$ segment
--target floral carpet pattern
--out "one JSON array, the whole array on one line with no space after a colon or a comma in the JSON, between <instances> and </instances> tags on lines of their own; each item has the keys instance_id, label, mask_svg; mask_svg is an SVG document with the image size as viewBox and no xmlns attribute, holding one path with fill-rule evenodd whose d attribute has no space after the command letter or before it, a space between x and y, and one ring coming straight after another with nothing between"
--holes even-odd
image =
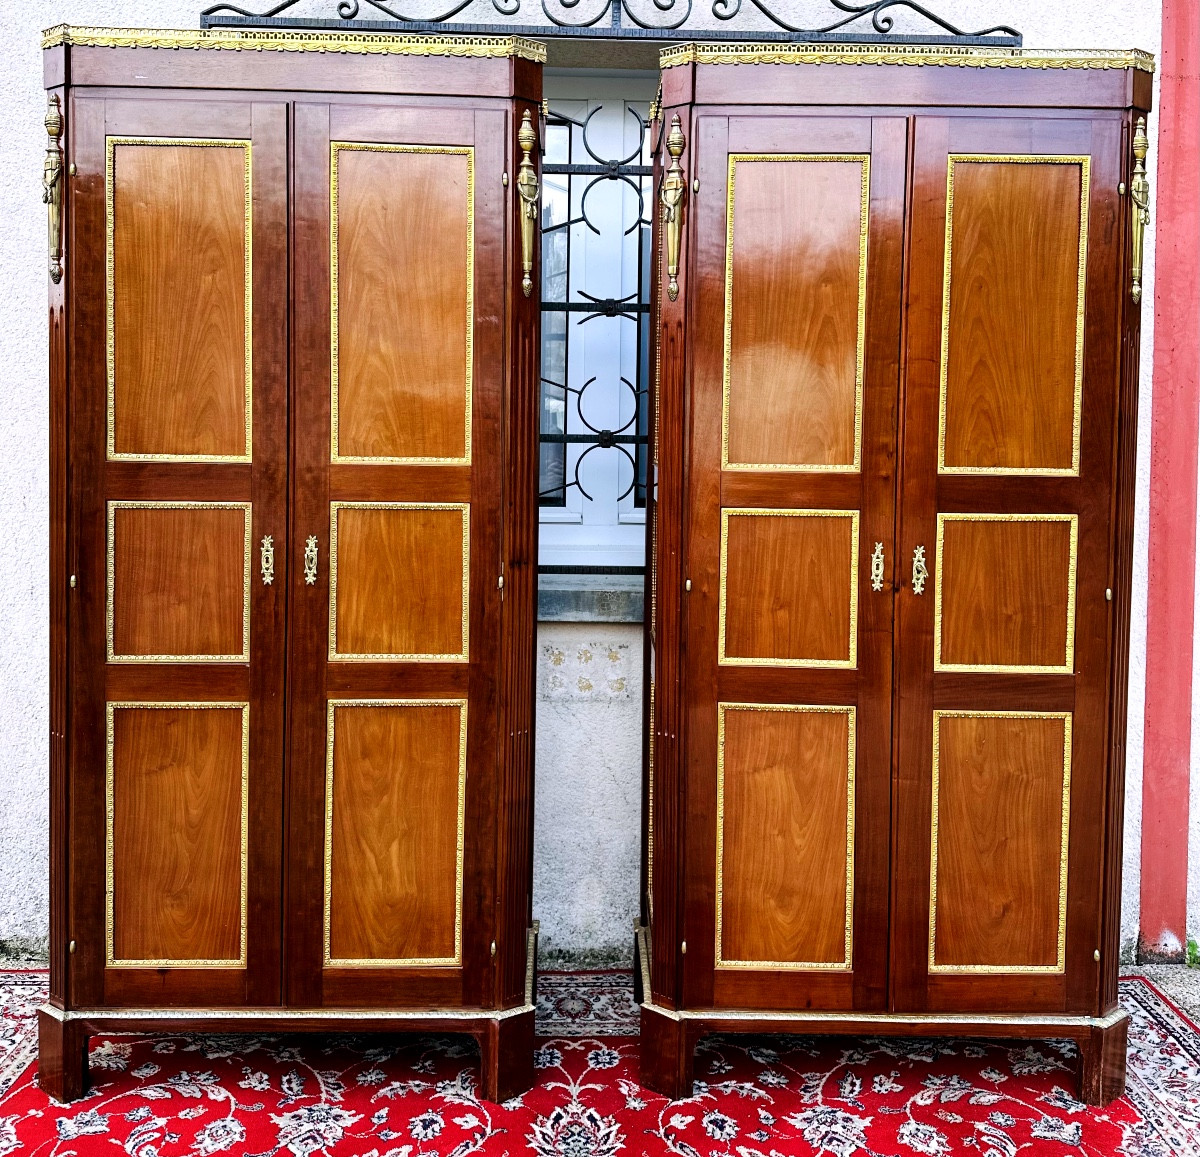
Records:
<instances>
[{"instance_id":1,"label":"floral carpet pattern","mask_svg":"<svg viewBox=\"0 0 1200 1157\"><path fill-rule=\"evenodd\" d=\"M673 1104L637 1084L636 1027L629 977L621 974L544 974L539 981L537 1083L531 1091L500 1106L477 1099L478 1055L469 1039L444 1037L294 1037L190 1035L120 1036L93 1039L89 1095L66 1107L50 1101L36 1086L31 1044L34 1008L44 996L44 975L0 973L0 1155L172 1157L223 1154L259 1157L466 1157L470 1154L599 1157L673 1154L679 1157L1058 1157L1080 1154L1090 1157L1191 1157L1200 1151L1200 1032L1143 980L1122 980L1122 1002L1132 1015L1128 1095L1103 1110L1089 1109L1074 1099L1074 1046L1064 1042L992 1042L790 1037L708 1038L698 1048L693 1096Z\"/></svg>"}]
</instances>

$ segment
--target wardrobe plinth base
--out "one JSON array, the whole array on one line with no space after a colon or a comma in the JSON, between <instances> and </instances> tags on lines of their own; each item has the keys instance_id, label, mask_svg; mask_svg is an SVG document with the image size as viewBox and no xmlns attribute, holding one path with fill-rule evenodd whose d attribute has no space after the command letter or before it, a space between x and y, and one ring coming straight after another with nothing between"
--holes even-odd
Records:
<instances>
[{"instance_id":1,"label":"wardrobe plinth base","mask_svg":"<svg viewBox=\"0 0 1200 1157\"><path fill-rule=\"evenodd\" d=\"M478 1043L481 1059L480 1096L498 1103L528 1090L533 1085L534 1007L529 1003L506 1010L458 1010L248 1009L87 1009L66 1011L47 1005L39 1009L39 1086L53 1098L64 1103L80 1098L88 1088L88 1041L91 1036L116 1033L373 1033L430 1033L471 1035Z\"/></svg>"},{"instance_id":2,"label":"wardrobe plinth base","mask_svg":"<svg viewBox=\"0 0 1200 1157\"><path fill-rule=\"evenodd\" d=\"M695 1045L701 1034L689 1033L689 1023L676 1018L647 1002L641 1008L640 1061L640 1081L643 1086L674 1101L691 1096Z\"/></svg>"},{"instance_id":3,"label":"wardrobe plinth base","mask_svg":"<svg viewBox=\"0 0 1200 1157\"><path fill-rule=\"evenodd\" d=\"M1071 1039L1079 1048L1079 1099L1092 1106L1104 1106L1124 1092L1129 1014L1118 1007L1103 1017L1061 1015L832 1013L710 1009L674 1011L647 1001L641 1005L641 1081L646 1087L676 1100L691 1096L695 1045L702 1037L721 1034L898 1036L1006 1039Z\"/></svg>"},{"instance_id":4,"label":"wardrobe plinth base","mask_svg":"<svg viewBox=\"0 0 1200 1157\"><path fill-rule=\"evenodd\" d=\"M83 1096L89 1085L89 1076L87 1047L89 1034L83 1026L51 1006L45 1006L38 1011L38 1086L51 1098L61 1103L68 1103Z\"/></svg>"},{"instance_id":5,"label":"wardrobe plinth base","mask_svg":"<svg viewBox=\"0 0 1200 1157\"><path fill-rule=\"evenodd\" d=\"M1125 1091L1129 1018L1124 1013L1116 1022L1106 1027L1093 1028L1087 1036L1078 1038L1080 1099L1091 1106L1103 1106L1122 1095Z\"/></svg>"}]
</instances>

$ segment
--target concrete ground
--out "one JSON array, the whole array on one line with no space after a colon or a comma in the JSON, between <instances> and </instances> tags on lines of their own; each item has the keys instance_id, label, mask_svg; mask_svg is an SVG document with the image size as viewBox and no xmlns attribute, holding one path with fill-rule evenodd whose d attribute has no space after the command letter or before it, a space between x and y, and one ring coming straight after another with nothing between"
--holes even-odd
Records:
<instances>
[{"instance_id":1,"label":"concrete ground","mask_svg":"<svg viewBox=\"0 0 1200 1157\"><path fill-rule=\"evenodd\" d=\"M1200 1023L1200 969L1190 968L1181 964L1167 965L1134 965L1122 969L1122 976L1144 976L1155 984L1171 1001L1195 1022Z\"/></svg>"}]
</instances>

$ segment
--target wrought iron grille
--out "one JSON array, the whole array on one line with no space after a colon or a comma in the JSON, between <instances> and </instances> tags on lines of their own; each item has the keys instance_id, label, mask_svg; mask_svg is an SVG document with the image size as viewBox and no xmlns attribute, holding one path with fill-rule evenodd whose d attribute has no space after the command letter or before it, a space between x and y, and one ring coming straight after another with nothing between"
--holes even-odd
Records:
<instances>
[{"instance_id":1,"label":"wrought iron grille","mask_svg":"<svg viewBox=\"0 0 1200 1157\"><path fill-rule=\"evenodd\" d=\"M914 0L826 0L831 8L827 19L806 26L791 14L794 3L784 0L712 0L705 27L687 27L693 12L693 0L539 0L536 8L532 0L490 0L490 7L505 23L467 22L456 19L473 6L486 7L483 0L325 0L327 15L303 16L295 13L315 7L313 0L281 0L253 5L221 1L201 13L201 27L232 27L353 28L360 31L445 31L448 24L455 33L665 40L757 39L778 41L961 44L1019 47L1023 37L1010 26L1000 25L966 32ZM521 23L525 3L538 23ZM912 31L896 31L897 16ZM744 13L753 14L750 20L738 19Z\"/></svg>"},{"instance_id":2,"label":"wrought iron grille","mask_svg":"<svg viewBox=\"0 0 1200 1157\"><path fill-rule=\"evenodd\" d=\"M647 151L649 124L636 109L626 104L624 114L635 122L637 144L621 157L605 157L593 143L589 130L604 104L596 104L582 119L559 110L548 110L543 164L542 275L542 413L539 500L543 507L564 507L572 490L587 502L597 501L587 481L587 465L596 453L609 452L619 455L621 481L615 500L618 505L632 496L634 507L646 506L650 332L652 169ZM635 233L636 289L624 296L603 298L587 291L572 276L573 235L587 229L617 250ZM615 382L573 364L572 345L579 345L583 326L632 327L635 351L633 380L622 373ZM620 235L612 235L611 222L598 224L590 210L597 187L609 182L628 189L636 199L637 211L631 223L619 222ZM627 405L617 405L618 423L604 426L592 421L588 401L591 392L617 389ZM543 566L540 573L642 573L644 567ZM605 342L611 347L620 346L623 335L616 331Z\"/></svg>"}]
</instances>

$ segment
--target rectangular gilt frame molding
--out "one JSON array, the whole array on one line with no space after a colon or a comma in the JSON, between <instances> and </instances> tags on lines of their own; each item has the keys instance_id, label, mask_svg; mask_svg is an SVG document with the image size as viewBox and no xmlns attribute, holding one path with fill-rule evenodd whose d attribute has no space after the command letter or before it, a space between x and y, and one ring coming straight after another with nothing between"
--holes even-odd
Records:
<instances>
[{"instance_id":1,"label":"rectangular gilt frame molding","mask_svg":"<svg viewBox=\"0 0 1200 1157\"><path fill-rule=\"evenodd\" d=\"M1072 514L1029 513L1007 514L938 513L937 520L935 571L934 644L934 659L933 668L935 672L973 672L1041 674L1074 674L1078 540L1078 515ZM1060 665L984 664L945 663L942 658L943 567L944 525L951 521L966 522L1061 522L1070 524L1067 601L1066 606L1066 642L1064 663Z\"/></svg>"},{"instance_id":2,"label":"rectangular gilt frame molding","mask_svg":"<svg viewBox=\"0 0 1200 1157\"><path fill-rule=\"evenodd\" d=\"M721 468L725 471L755 473L856 473L861 470L865 344L870 193L870 153L783 153L775 154L729 153L726 204L725 284L723 347ZM854 425L854 455L850 463L819 464L804 463L780 464L730 462L729 455L729 408L731 384L735 170L736 164L754 162L855 162L861 165L860 219Z\"/></svg>"},{"instance_id":3,"label":"rectangular gilt frame molding","mask_svg":"<svg viewBox=\"0 0 1200 1157\"><path fill-rule=\"evenodd\" d=\"M330 142L330 190L331 398L331 463L434 465L470 465L472 457L475 243L475 183L474 146L422 145L337 141ZM466 157L467 169L465 379L464 454L460 457L356 456L341 454L339 448L339 177L338 166L339 154L346 151L421 154L461 155Z\"/></svg>"},{"instance_id":4,"label":"rectangular gilt frame molding","mask_svg":"<svg viewBox=\"0 0 1200 1157\"><path fill-rule=\"evenodd\" d=\"M778 668L840 669L857 669L858 599L858 563L860 532L860 512L856 509L834 508L790 508L722 507L721 512L721 527L718 614L718 665L723 666ZM838 517L851 519L849 626L849 654L847 659L819 659L727 656L726 647L726 626L728 535L729 520L732 516L798 518Z\"/></svg>"},{"instance_id":5,"label":"rectangular gilt frame molding","mask_svg":"<svg viewBox=\"0 0 1200 1157\"><path fill-rule=\"evenodd\" d=\"M111 664L250 663L250 622L252 554L252 502L216 502L181 500L112 500L107 503L106 526L106 659ZM238 654L164 655L119 654L114 651L115 586L115 536L116 512L122 509L213 510L217 509L242 510L244 517L242 651Z\"/></svg>"},{"instance_id":6,"label":"rectangular gilt frame molding","mask_svg":"<svg viewBox=\"0 0 1200 1157\"><path fill-rule=\"evenodd\" d=\"M354 698L356 699L328 699L324 820L323 927L323 967L328 968L403 968L462 967L462 909L465 831L465 796L467 773L467 724L468 700L464 698ZM458 707L459 711L459 744L457 812L454 955L450 957L350 958L334 958L331 952L334 745L335 741L335 712L340 707Z\"/></svg>"},{"instance_id":7,"label":"rectangular gilt frame molding","mask_svg":"<svg viewBox=\"0 0 1200 1157\"><path fill-rule=\"evenodd\" d=\"M855 805L856 737L857 711L854 706L718 702L717 787L715 870L715 969L725 971L797 971L852 972L853 966ZM725 715L730 711L807 713L818 714L844 714L848 716L845 894L845 921L844 960L835 962L809 962L725 959L722 948L723 916L723 869L725 804L724 793L725 771Z\"/></svg>"},{"instance_id":8,"label":"rectangular gilt frame molding","mask_svg":"<svg viewBox=\"0 0 1200 1157\"><path fill-rule=\"evenodd\" d=\"M1008 154L950 153L947 160L946 206L939 378L938 443L938 473L942 475L972 475L1050 477L1079 477L1080 459L1085 326L1086 284L1090 195L1090 156L1061 154ZM954 184L954 170L957 163L995 163L1080 165L1081 171L1075 358L1072 433L1072 464L1069 468L1053 467L1033 467L947 466L945 460L946 423L952 262Z\"/></svg>"},{"instance_id":9,"label":"rectangular gilt frame molding","mask_svg":"<svg viewBox=\"0 0 1200 1157\"><path fill-rule=\"evenodd\" d=\"M248 805L249 783L249 721L250 703L246 701L111 701L106 703L105 826L105 967L115 969L163 968L188 969L245 968L247 964L248 917ZM173 710L236 709L242 712L240 817L240 953L237 959L148 959L116 958L114 952L114 826L115 822L114 715L120 709L169 709Z\"/></svg>"},{"instance_id":10,"label":"rectangular gilt frame molding","mask_svg":"<svg viewBox=\"0 0 1200 1157\"><path fill-rule=\"evenodd\" d=\"M1063 974L1065 969L1072 755L1072 712L964 710L933 710L930 879L928 953L928 970L929 974L958 975L1000 975L1022 973ZM936 960L936 933L940 768L940 722L946 718L1058 719L1064 722L1064 741L1058 919L1055 965L1037 965L939 964Z\"/></svg>"},{"instance_id":11,"label":"rectangular gilt frame molding","mask_svg":"<svg viewBox=\"0 0 1200 1157\"><path fill-rule=\"evenodd\" d=\"M328 658L332 662L392 662L465 663L469 661L470 578L470 502L447 502L334 501L330 503L330 539L329 622ZM462 519L462 553L463 557L461 599L462 650L458 653L367 654L339 652L337 648L337 554L338 514L343 509L460 511Z\"/></svg>"},{"instance_id":12,"label":"rectangular gilt frame molding","mask_svg":"<svg viewBox=\"0 0 1200 1157\"><path fill-rule=\"evenodd\" d=\"M252 141L243 139L108 135L105 139L106 157L105 190L105 232L106 384L107 392L106 417L107 459L112 461L203 462L243 463L252 461L253 431L253 282ZM244 150L244 231L245 277L244 318L245 342L244 396L245 452L239 455L208 455L157 453L117 453L115 446L116 371L115 331L115 150L117 146L216 147L236 147Z\"/></svg>"}]
</instances>

